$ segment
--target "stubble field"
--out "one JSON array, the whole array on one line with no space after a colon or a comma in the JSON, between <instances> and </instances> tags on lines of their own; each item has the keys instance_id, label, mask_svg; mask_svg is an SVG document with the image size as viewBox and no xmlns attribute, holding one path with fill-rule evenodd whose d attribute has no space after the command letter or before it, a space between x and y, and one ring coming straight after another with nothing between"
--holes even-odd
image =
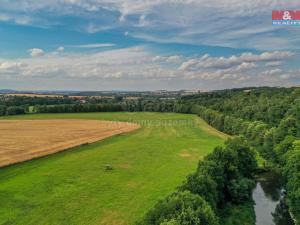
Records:
<instances>
[{"instance_id":1,"label":"stubble field","mask_svg":"<svg viewBox=\"0 0 300 225\"><path fill-rule=\"evenodd\" d=\"M108 137L126 132L130 132L140 127L137 124L122 122L103 121L91 120L15 120L0 120L0 167L36 158L61 151L84 144L87 144L104 139Z\"/></svg>"}]
</instances>

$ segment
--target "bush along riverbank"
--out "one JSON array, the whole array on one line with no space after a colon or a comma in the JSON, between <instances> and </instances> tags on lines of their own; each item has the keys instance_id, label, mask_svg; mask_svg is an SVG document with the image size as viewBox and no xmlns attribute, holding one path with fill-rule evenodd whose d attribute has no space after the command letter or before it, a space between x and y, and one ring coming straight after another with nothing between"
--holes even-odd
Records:
<instances>
[{"instance_id":1,"label":"bush along riverbank","mask_svg":"<svg viewBox=\"0 0 300 225\"><path fill-rule=\"evenodd\" d=\"M295 223L295 224L299 225L300 223L300 169L300 141L295 141L293 145L292 150L287 153L285 157L285 165L283 169L283 173L287 181L286 187L287 191L287 202L290 208L292 218L294 219Z\"/></svg>"}]
</instances>

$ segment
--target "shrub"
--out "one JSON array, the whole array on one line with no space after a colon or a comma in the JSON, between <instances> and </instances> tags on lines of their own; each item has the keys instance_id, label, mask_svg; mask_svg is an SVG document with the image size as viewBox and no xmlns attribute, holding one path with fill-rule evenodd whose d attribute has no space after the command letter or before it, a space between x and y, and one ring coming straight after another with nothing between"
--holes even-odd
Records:
<instances>
[{"instance_id":1,"label":"shrub","mask_svg":"<svg viewBox=\"0 0 300 225\"><path fill-rule=\"evenodd\" d=\"M202 174L194 173L196 174L189 175L185 184L179 188L179 190L184 191L191 191L189 192L202 196L215 210L218 200L217 185L215 181L208 175L206 176Z\"/></svg>"},{"instance_id":2,"label":"shrub","mask_svg":"<svg viewBox=\"0 0 300 225\"><path fill-rule=\"evenodd\" d=\"M148 212L143 220L139 225L178 225L176 224L185 225L218 225L218 220L210 206L205 200L198 195L193 194L187 191L183 192L176 192L169 196L165 199L160 201L155 205L153 209Z\"/></svg>"},{"instance_id":3,"label":"shrub","mask_svg":"<svg viewBox=\"0 0 300 225\"><path fill-rule=\"evenodd\" d=\"M247 178L243 178L241 179L237 179L231 180L228 186L228 189L231 201L235 203L241 203L247 200L251 199L252 190L255 186L255 181Z\"/></svg>"}]
</instances>

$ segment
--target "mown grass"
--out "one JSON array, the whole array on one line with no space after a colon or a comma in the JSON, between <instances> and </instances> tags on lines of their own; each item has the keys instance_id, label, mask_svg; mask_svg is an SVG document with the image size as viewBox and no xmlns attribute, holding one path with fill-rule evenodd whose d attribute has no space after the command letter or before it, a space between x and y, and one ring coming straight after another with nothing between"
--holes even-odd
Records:
<instances>
[{"instance_id":1,"label":"mown grass","mask_svg":"<svg viewBox=\"0 0 300 225\"><path fill-rule=\"evenodd\" d=\"M187 174L195 170L198 161L216 146L222 144L226 136L216 131L194 115L163 113L81 113L79 114L35 114L2 118L6 119L89 119L131 121L140 123L142 128L129 134L116 136L105 140L35 160L0 169L0 224L37 225L93 225L97 224L104 225L123 225L132 224L138 219L161 198L174 191L183 181ZM104 170L105 164L111 164L113 168L112 172Z\"/></svg>"}]
</instances>

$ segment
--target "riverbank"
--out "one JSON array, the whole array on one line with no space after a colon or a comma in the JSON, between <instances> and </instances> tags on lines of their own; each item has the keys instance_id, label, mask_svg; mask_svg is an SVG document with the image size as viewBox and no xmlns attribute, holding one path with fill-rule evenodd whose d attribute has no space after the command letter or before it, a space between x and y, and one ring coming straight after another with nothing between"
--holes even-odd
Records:
<instances>
[{"instance_id":1,"label":"riverbank","mask_svg":"<svg viewBox=\"0 0 300 225\"><path fill-rule=\"evenodd\" d=\"M253 200L255 203L254 208L256 219L255 225L259 225L293 225L295 224L289 213L288 207L285 201L285 191L283 187L284 184L282 175L281 175L280 171L276 170L269 170L269 171L259 174L257 178L257 183L252 195Z\"/></svg>"},{"instance_id":2,"label":"riverbank","mask_svg":"<svg viewBox=\"0 0 300 225\"><path fill-rule=\"evenodd\" d=\"M220 224L225 225L293 225L297 224L294 217L289 211L288 207L285 200L285 192L283 188L284 183L280 171L276 169L266 169L259 172L256 178L256 187L253 189L252 196L253 201L251 201L238 205L228 204L220 213Z\"/></svg>"}]
</instances>

